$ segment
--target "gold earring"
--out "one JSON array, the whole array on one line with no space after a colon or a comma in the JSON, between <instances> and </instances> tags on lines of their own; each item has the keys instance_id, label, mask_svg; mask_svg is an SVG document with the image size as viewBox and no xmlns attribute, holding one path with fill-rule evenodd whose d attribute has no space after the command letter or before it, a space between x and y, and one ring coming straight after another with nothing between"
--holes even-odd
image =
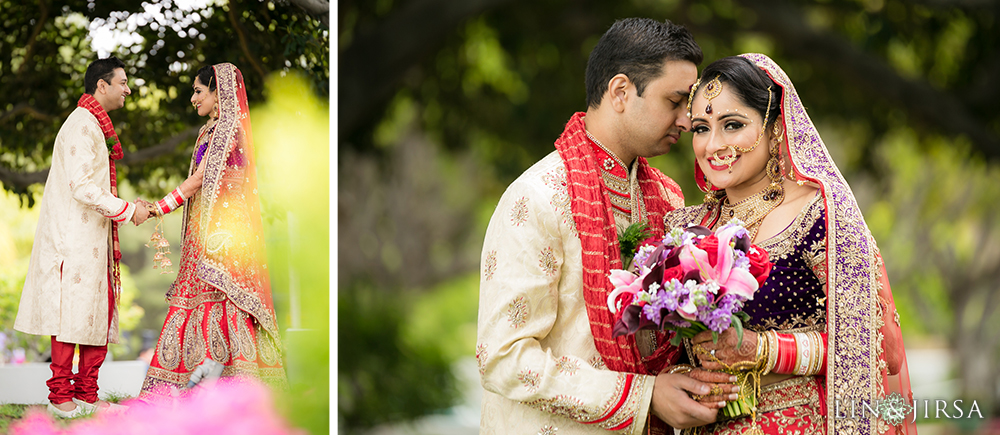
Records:
<instances>
[{"instance_id":1,"label":"gold earring","mask_svg":"<svg viewBox=\"0 0 1000 435\"><path fill-rule=\"evenodd\" d=\"M776 146L774 147L769 147L770 157L765 168L766 174L771 182L765 189L764 194L764 198L769 201L775 201L780 204L784 195L784 190L782 184L783 177L782 172L780 154L780 149Z\"/></svg>"},{"instance_id":2,"label":"gold earring","mask_svg":"<svg viewBox=\"0 0 1000 435\"><path fill-rule=\"evenodd\" d=\"M735 149L744 154L748 153L754 150L759 144L759 143L766 131L766 121L769 116L770 107L772 103L772 97L771 86L768 86L767 90L769 95L768 103L766 109L763 119L762 126L759 134L753 146L747 149L740 148L738 147L734 147Z\"/></svg>"}]
</instances>

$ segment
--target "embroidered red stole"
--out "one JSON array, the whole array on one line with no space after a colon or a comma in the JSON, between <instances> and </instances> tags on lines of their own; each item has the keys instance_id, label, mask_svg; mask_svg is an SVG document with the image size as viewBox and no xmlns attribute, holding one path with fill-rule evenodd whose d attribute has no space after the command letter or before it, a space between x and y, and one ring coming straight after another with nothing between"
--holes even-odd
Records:
<instances>
[{"instance_id":1,"label":"embroidered red stole","mask_svg":"<svg viewBox=\"0 0 1000 435\"><path fill-rule=\"evenodd\" d=\"M567 181L572 211L582 247L583 279L583 292L595 345L607 367L614 371L653 375L678 359L680 349L661 344L654 353L644 359L641 355L634 336L612 337L614 316L607 308L606 297L613 289L608 277L612 268L622 268L622 262L611 200L603 185L598 162L590 141L587 137L583 120L585 113L577 112L568 122L563 133L555 145L567 169ZM639 157L637 174L650 228L655 237L662 237L664 233L662 222L665 213L674 209L666 199L667 179L658 169L650 167L646 159ZM658 333L658 343L666 343L665 335ZM663 424L656 420L653 425L658 426ZM681 197L681 192L673 192Z\"/></svg>"}]
</instances>

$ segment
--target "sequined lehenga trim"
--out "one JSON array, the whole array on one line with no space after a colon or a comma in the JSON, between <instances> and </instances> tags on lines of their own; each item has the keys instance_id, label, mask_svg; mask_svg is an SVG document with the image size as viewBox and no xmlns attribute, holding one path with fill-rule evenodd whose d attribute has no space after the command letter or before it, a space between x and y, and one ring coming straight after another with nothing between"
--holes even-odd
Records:
<instances>
[{"instance_id":1,"label":"sequined lehenga trim","mask_svg":"<svg viewBox=\"0 0 1000 435\"><path fill-rule=\"evenodd\" d=\"M762 386L758 398L758 413L755 421L751 421L750 416L683 431L685 435L731 435L744 434L750 428L761 427L765 433L788 434L825 434L826 417L821 407L822 401L820 395L824 378L812 376L801 376Z\"/></svg>"}]
</instances>

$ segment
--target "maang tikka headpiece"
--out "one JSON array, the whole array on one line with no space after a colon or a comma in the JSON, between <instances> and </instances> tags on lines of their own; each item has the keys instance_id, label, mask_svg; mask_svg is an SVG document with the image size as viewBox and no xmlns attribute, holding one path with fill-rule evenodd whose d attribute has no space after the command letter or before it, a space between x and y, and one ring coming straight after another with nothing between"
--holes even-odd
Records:
<instances>
[{"instance_id":1,"label":"maang tikka headpiece","mask_svg":"<svg viewBox=\"0 0 1000 435\"><path fill-rule=\"evenodd\" d=\"M704 91L704 95L708 102L705 110L706 114L712 114L712 109L711 100L720 95L723 87L719 79L721 75L717 75L714 79L707 84Z\"/></svg>"},{"instance_id":2,"label":"maang tikka headpiece","mask_svg":"<svg viewBox=\"0 0 1000 435\"><path fill-rule=\"evenodd\" d=\"M719 79L722 76L718 75L706 85L704 95L708 101L708 105L706 107L706 114L712 114L711 100L721 94L722 90L722 85ZM690 92L687 105L687 115L689 119L692 118L692 106L695 95L701 82L700 77L692 86Z\"/></svg>"}]
</instances>

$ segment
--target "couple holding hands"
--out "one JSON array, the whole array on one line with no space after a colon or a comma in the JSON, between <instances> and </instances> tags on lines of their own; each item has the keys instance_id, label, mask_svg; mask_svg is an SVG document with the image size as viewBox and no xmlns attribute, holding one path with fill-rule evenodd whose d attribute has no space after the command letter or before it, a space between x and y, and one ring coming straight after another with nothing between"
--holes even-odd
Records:
<instances>
[{"instance_id":1,"label":"couple holding hands","mask_svg":"<svg viewBox=\"0 0 1000 435\"><path fill-rule=\"evenodd\" d=\"M476 356L484 390L480 433L599 434L609 431L632 434L706 433L715 434L917 433L912 424L883 416L843 411L877 404L895 394L908 401L911 397L899 321L879 251L850 188L836 166L788 75L767 55L752 53L715 60L697 76L703 54L689 31L674 23L632 18L615 22L596 44L586 68L587 111L573 114L551 153L522 174L503 194L487 229L482 256ZM714 340L709 330L694 336L686 346L672 346L665 331L640 330L634 335L614 336L615 318L606 299L614 289L609 271L623 267L618 235L633 223L646 223L658 240L672 229L699 225L715 231L735 217L744 223L754 244L767 251L774 268L742 310L749 315L741 341L731 327ZM696 182L706 199L686 207L679 185L646 162L646 158L666 154L684 132L691 132ZM718 411L741 394L733 376L719 370L741 364L761 364L763 376L756 394L756 413L726 420Z\"/></svg>"},{"instance_id":2,"label":"couple holding hands","mask_svg":"<svg viewBox=\"0 0 1000 435\"><path fill-rule=\"evenodd\" d=\"M188 178L164 198L153 203L138 199L133 203L118 197L115 162L125 155L107 112L122 108L130 91L123 61L113 57L92 62L85 73L85 92L61 128L54 144L52 162L41 201L40 215L15 325L19 332L51 336L52 378L48 380L50 413L65 418L123 408L98 399L97 379L110 343L119 343L118 301L121 290L118 228L130 221L136 225L184 206L181 259L178 275L167 294L168 312L139 399L149 399L186 389L197 366L221 364L223 377L253 378L279 387L287 383L282 363L280 341L265 258L250 117L242 74L233 64L225 63L201 68L195 77L191 102L200 115L208 118L195 143ZM79 347L78 371L73 373L75 348Z\"/></svg>"}]
</instances>

